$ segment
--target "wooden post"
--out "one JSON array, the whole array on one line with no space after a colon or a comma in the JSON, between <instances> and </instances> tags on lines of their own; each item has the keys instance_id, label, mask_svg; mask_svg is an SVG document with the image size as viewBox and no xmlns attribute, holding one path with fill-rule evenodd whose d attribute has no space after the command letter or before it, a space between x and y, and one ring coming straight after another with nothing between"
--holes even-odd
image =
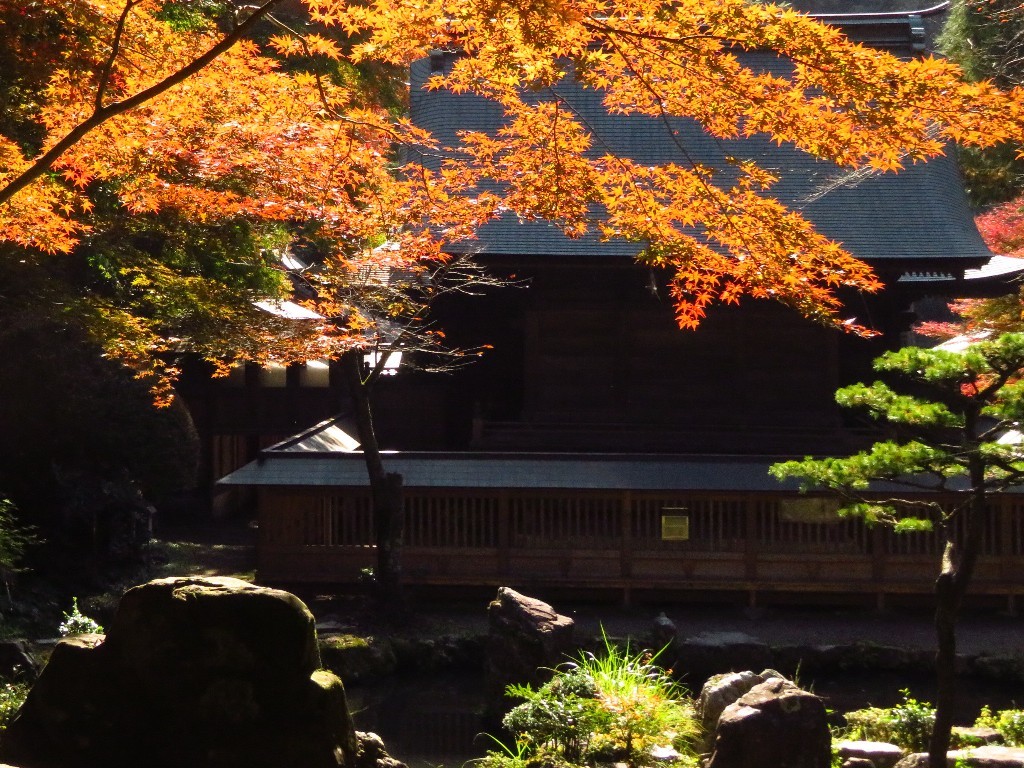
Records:
<instances>
[{"instance_id":1,"label":"wooden post","mask_svg":"<svg viewBox=\"0 0 1024 768\"><path fill-rule=\"evenodd\" d=\"M1007 592L1007 604L1006 611L1009 616L1017 616L1015 595L1017 572L1015 567L1014 544L1014 519L1018 513L1016 506L1012 500L1003 499L993 499L990 503L994 506L993 513L996 517L994 523L998 532L998 545L999 571L1000 581L1008 585Z\"/></svg>"},{"instance_id":2,"label":"wooden post","mask_svg":"<svg viewBox=\"0 0 1024 768\"><path fill-rule=\"evenodd\" d=\"M752 495L748 495L744 500L745 516L744 524L745 528L744 537L744 575L746 580L750 582L756 581L758 577L758 555L761 548L760 543L757 539L757 501Z\"/></svg>"},{"instance_id":3,"label":"wooden post","mask_svg":"<svg viewBox=\"0 0 1024 768\"><path fill-rule=\"evenodd\" d=\"M632 493L627 490L622 493L620 501L621 506L620 525L620 576L628 582L632 580L633 570L632 501Z\"/></svg>"},{"instance_id":4,"label":"wooden post","mask_svg":"<svg viewBox=\"0 0 1024 768\"><path fill-rule=\"evenodd\" d=\"M1012 582L1017 575L1014 565L1013 546L1013 519L1017 511L1013 502L1007 499L998 499L994 498L990 501L992 513L996 518L994 522L995 528L998 532L998 555L1000 564L999 571L1000 579L1005 582Z\"/></svg>"},{"instance_id":5,"label":"wooden post","mask_svg":"<svg viewBox=\"0 0 1024 768\"><path fill-rule=\"evenodd\" d=\"M508 577L510 570L511 526L511 519L508 490L500 490L498 498L498 511L497 516L498 574L503 577Z\"/></svg>"},{"instance_id":6,"label":"wooden post","mask_svg":"<svg viewBox=\"0 0 1024 768\"><path fill-rule=\"evenodd\" d=\"M886 595L885 591L886 579L886 563L887 559L886 546L886 538L889 531L881 525L871 526L868 532L871 551L871 568L872 580L875 585L875 611L880 614L886 612Z\"/></svg>"},{"instance_id":7,"label":"wooden post","mask_svg":"<svg viewBox=\"0 0 1024 768\"><path fill-rule=\"evenodd\" d=\"M624 580L623 599L623 607L629 607L631 603L631 593L633 569L632 502L632 493L627 489L622 495L620 501L621 506L620 523L620 577Z\"/></svg>"}]
</instances>

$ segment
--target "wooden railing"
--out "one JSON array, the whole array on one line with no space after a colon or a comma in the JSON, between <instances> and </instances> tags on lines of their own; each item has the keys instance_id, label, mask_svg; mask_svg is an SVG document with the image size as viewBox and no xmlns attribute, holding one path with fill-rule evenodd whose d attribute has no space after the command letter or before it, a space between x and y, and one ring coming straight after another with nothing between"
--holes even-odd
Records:
<instances>
[{"instance_id":1,"label":"wooden railing","mask_svg":"<svg viewBox=\"0 0 1024 768\"><path fill-rule=\"evenodd\" d=\"M897 534L882 526L868 527L860 519L808 513L806 500L759 494L682 494L570 491L452 491L409 488L405 495L404 575L409 584L552 586L571 588L605 587L624 590L743 590L754 600L764 592L842 592L876 594L931 592L942 550L938 532ZM342 585L355 582L361 569L372 567L374 559L371 505L366 491L356 489L327 494L321 489L266 489L260 499L259 573L262 580L277 583L311 582ZM1024 501L1006 496L991 506L974 584L974 591L1013 598L1024 593Z\"/></svg>"}]
</instances>

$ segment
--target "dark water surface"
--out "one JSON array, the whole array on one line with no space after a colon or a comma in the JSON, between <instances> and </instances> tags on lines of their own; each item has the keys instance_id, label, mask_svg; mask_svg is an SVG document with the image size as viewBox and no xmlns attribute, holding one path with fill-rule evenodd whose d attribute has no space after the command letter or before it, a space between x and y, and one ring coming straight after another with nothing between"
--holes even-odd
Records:
<instances>
[{"instance_id":1,"label":"dark water surface","mask_svg":"<svg viewBox=\"0 0 1024 768\"><path fill-rule=\"evenodd\" d=\"M350 705L355 713L357 728L376 732L382 737L390 753L414 768L424 768L442 765L446 768L457 768L496 745L484 732L496 730L484 720L483 684L480 676L461 673L445 673L427 676L418 676L351 688L349 692ZM887 672L850 672L832 675L822 675L814 679L800 678L800 684L823 698L828 709L837 714L869 706L889 707L902 702L901 689L909 689L911 697L924 701L934 701L934 681L930 675ZM956 715L957 724L972 725L982 705L987 704L995 710L1024 705L1024 687L973 678L960 678L959 706Z\"/></svg>"}]
</instances>

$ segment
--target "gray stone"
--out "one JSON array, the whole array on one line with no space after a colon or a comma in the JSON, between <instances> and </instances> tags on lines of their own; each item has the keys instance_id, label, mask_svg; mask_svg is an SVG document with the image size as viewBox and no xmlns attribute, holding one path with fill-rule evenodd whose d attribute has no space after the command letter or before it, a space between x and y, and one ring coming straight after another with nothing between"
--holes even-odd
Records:
<instances>
[{"instance_id":1,"label":"gray stone","mask_svg":"<svg viewBox=\"0 0 1024 768\"><path fill-rule=\"evenodd\" d=\"M832 744L834 750L843 758L859 758L868 760L874 768L891 768L896 765L905 754L905 751L896 745L882 742L862 741L839 741Z\"/></svg>"},{"instance_id":2,"label":"gray stone","mask_svg":"<svg viewBox=\"0 0 1024 768\"><path fill-rule=\"evenodd\" d=\"M31 651L28 641L21 639L0 640L0 678L11 680L24 679L33 679L37 674L39 667L38 663Z\"/></svg>"},{"instance_id":3,"label":"gray stone","mask_svg":"<svg viewBox=\"0 0 1024 768\"><path fill-rule=\"evenodd\" d=\"M896 671L927 670L933 667L934 660L925 652L907 647L881 645L871 642L859 642L845 647L840 662L840 668L848 670L879 670Z\"/></svg>"},{"instance_id":4,"label":"gray stone","mask_svg":"<svg viewBox=\"0 0 1024 768\"><path fill-rule=\"evenodd\" d=\"M489 632L485 655L485 681L489 710L501 711L506 686L513 683L539 686L551 674L547 671L564 662L575 648L573 619L557 613L548 603L521 594L507 587L500 587L496 598L488 606Z\"/></svg>"},{"instance_id":5,"label":"gray stone","mask_svg":"<svg viewBox=\"0 0 1024 768\"><path fill-rule=\"evenodd\" d=\"M981 655L974 658L971 662L970 667L972 672L979 677L1006 682L1024 682L1024 656L1017 654L996 654L994 655Z\"/></svg>"},{"instance_id":6,"label":"gray stone","mask_svg":"<svg viewBox=\"0 0 1024 768\"><path fill-rule=\"evenodd\" d=\"M979 747L959 750L952 750L947 753L947 768L1024 768L1024 749L992 745L987 745ZM904 758L897 764L895 768L929 768L928 754L923 753L915 753Z\"/></svg>"},{"instance_id":7,"label":"gray stone","mask_svg":"<svg viewBox=\"0 0 1024 768\"><path fill-rule=\"evenodd\" d=\"M988 744L1004 744L1004 738L1002 734L994 728L988 727L978 727L954 726L952 730L952 742L962 748L976 747Z\"/></svg>"},{"instance_id":8,"label":"gray stone","mask_svg":"<svg viewBox=\"0 0 1024 768\"><path fill-rule=\"evenodd\" d=\"M347 686L373 679L377 679L394 673L397 667L397 659L390 642L372 637L362 637L346 634L319 636L319 649L323 666L338 675Z\"/></svg>"},{"instance_id":9,"label":"gray stone","mask_svg":"<svg viewBox=\"0 0 1024 768\"><path fill-rule=\"evenodd\" d=\"M59 642L16 719L10 724L0 745L0 759L35 768L93 767L101 768L179 768L356 768L357 742L341 680L320 668L312 615L296 596L227 578L161 579L127 591L107 636L80 636Z\"/></svg>"},{"instance_id":10,"label":"gray stone","mask_svg":"<svg viewBox=\"0 0 1024 768\"><path fill-rule=\"evenodd\" d=\"M485 651L487 644L487 635L446 635L439 637L420 637L396 636L391 638L390 643L396 659L396 671L419 673L452 669L464 672L468 670L480 670L484 668Z\"/></svg>"},{"instance_id":11,"label":"gray stone","mask_svg":"<svg viewBox=\"0 0 1024 768\"><path fill-rule=\"evenodd\" d=\"M653 621L651 637L653 642L653 646L658 650L672 645L677 640L677 628L674 622L662 611Z\"/></svg>"},{"instance_id":12,"label":"gray stone","mask_svg":"<svg viewBox=\"0 0 1024 768\"><path fill-rule=\"evenodd\" d=\"M848 757L842 761L841 768L875 768L873 763L869 759L857 757Z\"/></svg>"},{"instance_id":13,"label":"gray stone","mask_svg":"<svg viewBox=\"0 0 1024 768\"><path fill-rule=\"evenodd\" d=\"M772 678L754 687L725 709L718 721L713 754L707 764L708 768L829 768L831 761L830 738L825 708L820 698L781 678Z\"/></svg>"},{"instance_id":14,"label":"gray stone","mask_svg":"<svg viewBox=\"0 0 1024 768\"><path fill-rule=\"evenodd\" d=\"M677 644L679 661L678 670L690 679L704 680L713 675L733 671L757 669L763 669L772 665L773 655L768 645L762 641L744 633L727 631L704 633L690 637Z\"/></svg>"},{"instance_id":15,"label":"gray stone","mask_svg":"<svg viewBox=\"0 0 1024 768\"><path fill-rule=\"evenodd\" d=\"M356 737L357 741L356 768L406 768L405 764L397 760L389 755L380 736L375 733L356 731Z\"/></svg>"},{"instance_id":16,"label":"gray stone","mask_svg":"<svg viewBox=\"0 0 1024 768\"><path fill-rule=\"evenodd\" d=\"M847 647L836 645L819 645L782 645L773 647L773 663L775 667L788 674L794 674L798 671L805 673L813 673L838 669Z\"/></svg>"},{"instance_id":17,"label":"gray stone","mask_svg":"<svg viewBox=\"0 0 1024 768\"><path fill-rule=\"evenodd\" d=\"M731 672L710 677L702 688L696 703L695 711L704 737L698 751L709 752L714 744L715 731L719 718L725 709L754 687L770 678L783 676L773 670L766 670L759 674L749 671Z\"/></svg>"}]
</instances>

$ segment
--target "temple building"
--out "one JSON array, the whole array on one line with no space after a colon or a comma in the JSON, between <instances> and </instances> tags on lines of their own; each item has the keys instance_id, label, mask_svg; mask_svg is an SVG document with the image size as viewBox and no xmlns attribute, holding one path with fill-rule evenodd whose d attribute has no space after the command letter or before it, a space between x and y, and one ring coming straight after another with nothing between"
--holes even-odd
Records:
<instances>
[{"instance_id":1,"label":"temple building","mask_svg":"<svg viewBox=\"0 0 1024 768\"><path fill-rule=\"evenodd\" d=\"M780 176L771 193L872 267L886 285L882 293L843 295L846 312L881 335L870 341L811 323L786 308L762 300L715 308L697 331L679 331L662 275L636 263L637 245L590 236L570 241L554 225L507 216L484 226L471 246L476 260L498 276L513 276L525 286L452 303L444 308L441 323L455 345L494 347L479 362L447 377L402 372L381 382L375 410L387 468L405 478L404 570L409 585L514 586L542 594L573 589L633 594L730 593L754 602L766 595L859 594L876 598L930 592L939 542L931 533L900 536L834 516L832 501L801 495L767 475L770 464L797 455L846 453L866 444L872 435L833 402L836 388L869 377L874 356L907 343L920 301L946 297L1004 292L1022 264L990 253L978 234L952 154L910 165L898 174L852 173L761 137L727 142L709 137L694 124L606 114L596 93L566 82L556 93L592 131L602 150L650 163L695 161L728 172L727 155L751 159ZM225 476L220 486L255 492L260 524L259 577L267 582L352 584L374 560L366 471L351 426L343 414L258 451L256 459ZM456 53L438 53L412 65L412 119L446 144L455 144L458 130L496 131L501 109L479 97L424 89L427 78L450 67ZM1010 599L1024 588L1024 508L1011 500L993 511L999 533L988 541L976 579L977 590ZM934 11L823 14L855 39L908 56L919 55L938 20ZM328 368L281 371L279 384L298 402L304 389L317 390L304 416L334 414L345 397L338 378ZM251 433L244 449L222 419L218 446L235 454L218 465L229 470L254 447ZM783 73L787 65L773 55L745 53L744 63ZM249 410L260 408L259 371L244 389Z\"/></svg>"}]
</instances>

